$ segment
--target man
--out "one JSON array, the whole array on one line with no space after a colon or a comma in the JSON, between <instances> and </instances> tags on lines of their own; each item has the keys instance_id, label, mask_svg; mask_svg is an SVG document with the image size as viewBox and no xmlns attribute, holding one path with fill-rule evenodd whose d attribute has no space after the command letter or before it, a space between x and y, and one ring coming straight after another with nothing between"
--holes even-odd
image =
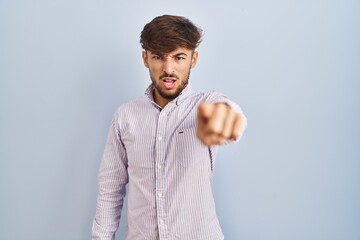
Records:
<instances>
[{"instance_id":1,"label":"man","mask_svg":"<svg viewBox=\"0 0 360 240\"><path fill-rule=\"evenodd\" d=\"M218 240L224 238L216 214L211 185L214 170L216 146L239 139L246 127L246 119L238 106L218 92L199 93L192 90L188 83L190 70L195 67L198 57L197 47L201 40L201 30L184 17L164 15L157 17L145 26L141 34L141 44L144 50L142 56L144 64L149 70L152 83L145 92L145 96L120 106L113 117L99 173L99 193L96 214L93 224L92 239L110 240L115 239L115 233L118 227L125 194L125 187L128 183L128 225L127 240L171 240L175 239L188 240Z\"/></svg>"}]
</instances>

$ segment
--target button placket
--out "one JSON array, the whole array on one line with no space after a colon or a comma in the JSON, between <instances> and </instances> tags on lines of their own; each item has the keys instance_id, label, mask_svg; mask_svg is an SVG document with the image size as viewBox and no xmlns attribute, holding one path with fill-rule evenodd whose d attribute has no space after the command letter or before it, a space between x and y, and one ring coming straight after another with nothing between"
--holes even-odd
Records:
<instances>
[{"instance_id":1,"label":"button placket","mask_svg":"<svg viewBox=\"0 0 360 240\"><path fill-rule=\"evenodd\" d=\"M166 149L166 135L167 115L164 110L159 113L157 128L157 139L155 147L156 152L155 159L155 166L158 166L155 168L156 182L156 190L155 188L156 193L155 197L156 201L156 207L158 222L158 226L160 239L164 239L167 235L167 227L165 223L166 216L165 209L165 200L163 197L165 188L165 184L166 180L164 178L164 165Z\"/></svg>"}]
</instances>

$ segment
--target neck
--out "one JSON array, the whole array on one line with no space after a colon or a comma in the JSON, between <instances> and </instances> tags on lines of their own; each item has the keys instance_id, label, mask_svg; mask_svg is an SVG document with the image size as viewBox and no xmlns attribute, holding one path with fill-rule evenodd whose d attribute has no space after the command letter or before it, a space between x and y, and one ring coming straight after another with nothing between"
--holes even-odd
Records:
<instances>
[{"instance_id":1,"label":"neck","mask_svg":"<svg viewBox=\"0 0 360 240\"><path fill-rule=\"evenodd\" d=\"M156 104L157 104L162 108L164 108L171 100L172 99L168 99L161 96L156 90L156 88L153 93L153 97Z\"/></svg>"}]
</instances>

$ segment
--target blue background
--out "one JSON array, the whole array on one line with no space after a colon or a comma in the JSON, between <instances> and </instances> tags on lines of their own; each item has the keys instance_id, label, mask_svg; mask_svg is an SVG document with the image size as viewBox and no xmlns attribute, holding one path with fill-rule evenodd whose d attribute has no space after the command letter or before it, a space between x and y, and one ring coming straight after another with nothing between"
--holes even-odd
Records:
<instances>
[{"instance_id":1,"label":"blue background","mask_svg":"<svg viewBox=\"0 0 360 240\"><path fill-rule=\"evenodd\" d=\"M0 232L0 239L9 240L31 239L72 240L90 239L91 224L95 211L97 192L97 173L111 117L118 105L141 95L150 82L147 69L142 65L139 35L144 25L156 16L169 13L188 17L204 29L204 39L199 49L199 61L191 76L191 83L196 90L219 90L241 105L248 118L249 126L241 142L235 145L223 147L219 152L214 183L214 190L219 218L227 240L262 240L333 239L360 240L360 4L356 0L332 1L319 0L305 1L266 0L209 2L205 1L145 1L17 0L0 0ZM125 211L117 239L123 239L126 227Z\"/></svg>"}]
</instances>

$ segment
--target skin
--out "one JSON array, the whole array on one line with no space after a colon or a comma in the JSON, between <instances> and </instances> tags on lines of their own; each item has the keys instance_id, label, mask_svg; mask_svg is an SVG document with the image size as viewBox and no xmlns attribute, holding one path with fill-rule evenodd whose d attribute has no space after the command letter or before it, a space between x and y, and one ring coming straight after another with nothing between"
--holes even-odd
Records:
<instances>
[{"instance_id":1,"label":"skin","mask_svg":"<svg viewBox=\"0 0 360 240\"><path fill-rule=\"evenodd\" d=\"M198 52L196 51L184 48L178 48L167 54L145 51L142 52L142 56L145 67L149 68L150 77L155 88L154 93L154 101L163 109L171 100L175 99L188 84L191 69L195 67L198 59ZM232 140L236 139L241 131L245 128L246 120L243 115L231 109L227 104L221 103L201 103L198 108L198 115L196 133L200 141L207 146L223 144L226 140Z\"/></svg>"},{"instance_id":2,"label":"skin","mask_svg":"<svg viewBox=\"0 0 360 240\"><path fill-rule=\"evenodd\" d=\"M142 56L144 63L145 67L149 68L150 77L155 87L154 96L154 100L159 106L163 108L169 102L178 96L185 87L187 86L190 73L190 70L195 67L197 60L198 56L198 52L194 51L184 48L179 48L165 55L161 53L156 53L148 51L143 51ZM175 86L171 89L167 89L164 85L164 81L171 80L175 81Z\"/></svg>"},{"instance_id":3,"label":"skin","mask_svg":"<svg viewBox=\"0 0 360 240\"><path fill-rule=\"evenodd\" d=\"M204 102L199 105L198 110L198 115L196 132L197 136L202 143L207 146L224 144L228 140L236 140L246 127L246 119L244 115L240 113L236 112L226 104L222 103L208 103Z\"/></svg>"}]
</instances>

